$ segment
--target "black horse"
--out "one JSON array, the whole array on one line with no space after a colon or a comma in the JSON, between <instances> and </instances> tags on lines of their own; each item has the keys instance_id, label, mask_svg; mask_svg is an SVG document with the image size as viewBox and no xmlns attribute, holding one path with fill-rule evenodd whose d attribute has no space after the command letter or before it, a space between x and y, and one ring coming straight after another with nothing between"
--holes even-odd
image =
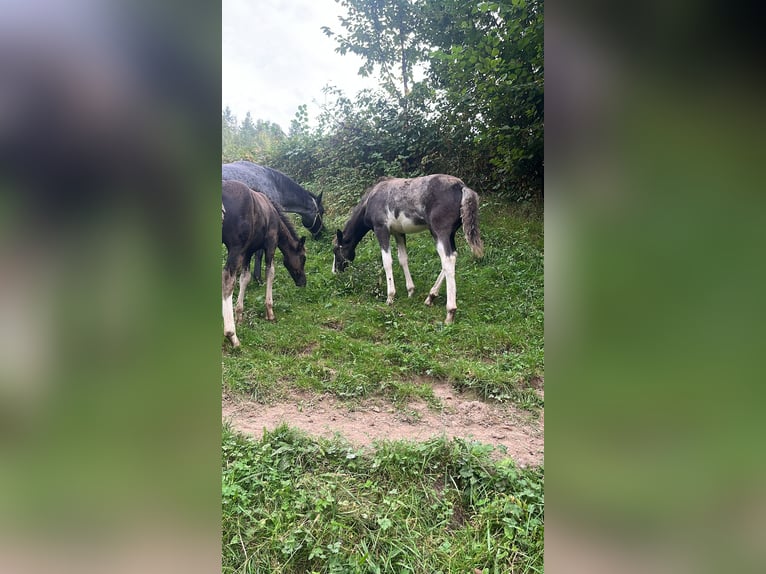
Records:
<instances>
[{"instance_id":1,"label":"black horse","mask_svg":"<svg viewBox=\"0 0 766 574\"><path fill-rule=\"evenodd\" d=\"M306 190L286 175L276 170L247 161L238 161L222 165L222 180L233 180L243 182L250 188L255 189L264 194L275 204L287 212L300 215L303 226L307 228L315 239L319 236L323 228L323 222L324 208L322 204L322 193L316 196ZM261 262L262 252L258 251L255 255L255 264L254 273L256 280L261 281Z\"/></svg>"},{"instance_id":2,"label":"black horse","mask_svg":"<svg viewBox=\"0 0 766 574\"><path fill-rule=\"evenodd\" d=\"M404 273L409 297L414 294L414 284L408 268L405 234L429 230L435 241L442 268L438 277L425 301L425 305L431 305L446 277L447 282L446 323L453 323L456 307L455 263L456 259L455 233L462 223L466 239L475 257L483 256L483 244L480 237L478 223L479 196L459 179L450 175L438 174L411 179L382 178L364 195L354 210L343 231L337 230L334 245L333 272L342 272L355 257L355 247L368 231L373 230L381 247L383 264L387 281L387 303L392 305L395 293L390 238L393 234L397 244L399 261Z\"/></svg>"},{"instance_id":3,"label":"black horse","mask_svg":"<svg viewBox=\"0 0 766 574\"><path fill-rule=\"evenodd\" d=\"M241 182L225 180L222 184L222 242L226 245L228 254L222 277L222 308L224 324L224 334L236 348L240 344L235 331L235 310L231 307L236 276L240 274L240 286L236 310L236 323L241 322L243 312L245 291L250 280L249 262L254 252L259 249L265 253L266 277L266 297L265 301L267 320L274 320L272 290L275 271L273 260L276 248L284 254L284 264L297 286L302 287L306 285L306 276L304 270L306 256L304 244L305 237L299 238L286 216L263 194L251 189Z\"/></svg>"}]
</instances>

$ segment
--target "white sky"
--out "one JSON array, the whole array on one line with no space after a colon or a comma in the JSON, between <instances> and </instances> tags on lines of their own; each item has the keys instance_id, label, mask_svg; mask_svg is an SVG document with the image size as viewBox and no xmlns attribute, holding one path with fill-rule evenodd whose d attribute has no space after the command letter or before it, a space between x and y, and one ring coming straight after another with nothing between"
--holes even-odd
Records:
<instances>
[{"instance_id":1,"label":"white sky","mask_svg":"<svg viewBox=\"0 0 766 574\"><path fill-rule=\"evenodd\" d=\"M354 54L341 55L335 52L336 42L322 33L321 26L327 26L336 33L344 32L337 17L344 12L342 7L333 0L222 0L222 107L229 106L240 122L249 110L254 121L258 119L268 120L279 124L286 134L299 105L307 103L310 123L314 124L319 111L319 104L324 101L323 86L330 84L342 89L350 96L354 96L359 89L377 86L374 78L362 78L356 74L363 61Z\"/></svg>"}]
</instances>

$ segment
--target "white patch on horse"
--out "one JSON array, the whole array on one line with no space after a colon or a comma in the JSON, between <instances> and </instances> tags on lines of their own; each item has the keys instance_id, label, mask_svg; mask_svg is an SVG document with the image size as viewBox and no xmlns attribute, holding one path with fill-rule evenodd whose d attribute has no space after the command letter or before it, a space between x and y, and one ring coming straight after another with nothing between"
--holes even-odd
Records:
<instances>
[{"instance_id":1,"label":"white patch on horse","mask_svg":"<svg viewBox=\"0 0 766 574\"><path fill-rule=\"evenodd\" d=\"M387 284L387 304L392 305L396 293L393 275L393 260L390 248L387 250L381 250L382 256L382 261L386 276Z\"/></svg>"},{"instance_id":2,"label":"white patch on horse","mask_svg":"<svg viewBox=\"0 0 766 574\"><path fill-rule=\"evenodd\" d=\"M406 216L403 212L399 212L398 216L394 216L394 212L387 208L386 214L385 223L389 230L396 233L415 233L423 231L427 229L427 225L425 223L419 224L414 220Z\"/></svg>"},{"instance_id":3,"label":"white patch on horse","mask_svg":"<svg viewBox=\"0 0 766 574\"><path fill-rule=\"evenodd\" d=\"M406 249L404 235L396 234L395 239L397 244L398 258L401 267L402 267L405 278L406 285L409 297L412 297L415 289L414 283L409 270L408 263L408 257Z\"/></svg>"},{"instance_id":4,"label":"white patch on horse","mask_svg":"<svg viewBox=\"0 0 766 574\"><path fill-rule=\"evenodd\" d=\"M235 324L233 308L233 297L231 294L223 298L222 305L222 312L224 323L224 334L231 342L234 347L238 347L240 344L235 332Z\"/></svg>"},{"instance_id":5,"label":"white patch on horse","mask_svg":"<svg viewBox=\"0 0 766 574\"><path fill-rule=\"evenodd\" d=\"M455 251L447 256L447 249L440 241L437 245L437 251L440 257L442 265L442 273L440 273L440 279L446 279L447 303L446 301L447 316L444 323L449 324L453 322L457 306L456 301L456 283L455 278L456 256ZM440 281L438 278L433 290L437 293L440 286Z\"/></svg>"},{"instance_id":6,"label":"white patch on horse","mask_svg":"<svg viewBox=\"0 0 766 574\"><path fill-rule=\"evenodd\" d=\"M273 260L266 270L266 292L265 301L267 320L274 321L275 318L273 310L273 284L275 273L275 268Z\"/></svg>"}]
</instances>

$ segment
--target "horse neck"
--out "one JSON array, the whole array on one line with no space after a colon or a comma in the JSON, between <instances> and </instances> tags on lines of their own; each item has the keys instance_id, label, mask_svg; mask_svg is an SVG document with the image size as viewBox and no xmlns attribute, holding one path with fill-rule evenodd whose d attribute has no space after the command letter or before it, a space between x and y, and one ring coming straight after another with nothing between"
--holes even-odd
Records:
<instances>
[{"instance_id":1,"label":"horse neck","mask_svg":"<svg viewBox=\"0 0 766 574\"><path fill-rule=\"evenodd\" d=\"M365 222L366 205L366 201L355 210L344 228L343 233L344 241L349 241L351 247L355 247L361 240L371 229Z\"/></svg>"},{"instance_id":2,"label":"horse neck","mask_svg":"<svg viewBox=\"0 0 766 574\"><path fill-rule=\"evenodd\" d=\"M306 190L298 184L286 177L275 172L275 178L279 178L279 184L278 188L283 192L280 195L280 203L284 210L304 216L313 217L317 211L317 203L313 196Z\"/></svg>"},{"instance_id":3,"label":"horse neck","mask_svg":"<svg viewBox=\"0 0 766 574\"><path fill-rule=\"evenodd\" d=\"M284 221L280 217L279 224L277 247L284 253L288 251L295 253L298 249L299 240L296 239Z\"/></svg>"}]
</instances>

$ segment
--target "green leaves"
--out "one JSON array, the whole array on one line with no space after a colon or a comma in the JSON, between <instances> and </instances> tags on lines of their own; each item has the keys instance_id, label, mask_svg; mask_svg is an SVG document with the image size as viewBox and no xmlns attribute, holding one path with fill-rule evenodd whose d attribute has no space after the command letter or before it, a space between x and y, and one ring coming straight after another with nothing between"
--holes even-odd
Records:
<instances>
[{"instance_id":1,"label":"green leaves","mask_svg":"<svg viewBox=\"0 0 766 574\"><path fill-rule=\"evenodd\" d=\"M350 460L344 454L354 450L340 440L311 439L284 425L254 442L224 429L222 477L223 506L222 535L223 572L322 572L472 572L477 564L494 564L497 572L542 570L544 521L543 470L517 468L511 460L493 461L489 447L463 440L434 439L423 443L387 442ZM274 464L275 456L290 461L278 469ZM230 494L236 490L239 497L235 504Z\"/></svg>"},{"instance_id":2,"label":"green leaves","mask_svg":"<svg viewBox=\"0 0 766 574\"><path fill-rule=\"evenodd\" d=\"M518 201L542 196L544 117L544 88L543 3L539 0L506 0L479 2L432 0L396 0L390 3L371 0L341 0L347 15L340 19L340 31L324 25L322 32L334 41L336 52L360 54L363 61L358 74L379 77L379 90L362 92L351 98L336 88L325 89L325 104L312 130L302 108L291 125L288 138L258 122L241 127L224 112L224 161L247 158L280 168L300 181L332 182L340 192L358 198L361 191L381 175L412 177L432 173L449 173L459 176L480 193L494 192ZM415 83L415 70L424 77ZM363 182L350 181L349 174Z\"/></svg>"}]
</instances>

